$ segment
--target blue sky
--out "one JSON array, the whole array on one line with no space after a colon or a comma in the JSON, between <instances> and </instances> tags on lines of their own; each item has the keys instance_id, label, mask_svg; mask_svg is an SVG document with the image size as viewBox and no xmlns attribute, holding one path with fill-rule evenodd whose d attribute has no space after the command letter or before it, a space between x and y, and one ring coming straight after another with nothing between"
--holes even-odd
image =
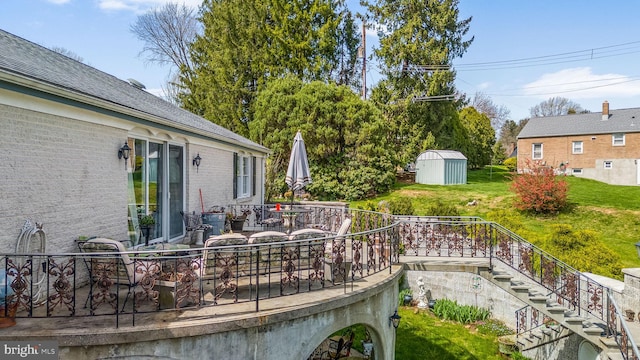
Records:
<instances>
[{"instance_id":1,"label":"blue sky","mask_svg":"<svg viewBox=\"0 0 640 360\"><path fill-rule=\"evenodd\" d=\"M524 0L460 0L459 9L462 17L473 17L468 36L475 36L475 40L462 59L456 59L453 64L457 72L456 88L472 97L477 90L489 95L495 104L506 106L515 121L529 116L529 109L537 104L554 96L565 97L594 112L599 112L603 101L608 100L612 109L640 107L640 34L637 30L637 16L640 12L640 2L624 0L603 1L589 0L578 1ZM146 63L138 54L144 45L128 30L138 16L153 7L161 5L169 0L3 0L0 4L0 28L46 47L61 47L76 53L88 64L122 79L134 78L146 85L148 91L159 93L168 76L169 68ZM369 63L367 81L370 86L377 78L375 61ZM378 43L372 31L367 37L368 48ZM358 0L346 0L350 6L357 9ZM188 5L197 6L201 0L187 0Z\"/></svg>"}]
</instances>

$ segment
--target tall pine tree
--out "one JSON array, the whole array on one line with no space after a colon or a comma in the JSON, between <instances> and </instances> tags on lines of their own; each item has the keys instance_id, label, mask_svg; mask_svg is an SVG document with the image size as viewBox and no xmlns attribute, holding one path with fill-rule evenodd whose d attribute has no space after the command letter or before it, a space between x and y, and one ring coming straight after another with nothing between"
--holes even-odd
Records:
<instances>
[{"instance_id":1,"label":"tall pine tree","mask_svg":"<svg viewBox=\"0 0 640 360\"><path fill-rule=\"evenodd\" d=\"M390 139L395 144L398 164L413 160L421 150L418 145L431 133L442 148L454 148L464 146L459 142L464 140L464 132L459 123L457 109L461 105L454 101L455 89L454 83L455 73L451 69L452 60L463 55L473 39L462 40L468 31L471 18L459 20L458 0L378 0L374 2L364 1L370 14L369 20L376 25L380 39L380 45L375 51L375 55L380 61L385 80L380 82L373 92L372 97L385 111L385 115L391 124Z\"/></svg>"},{"instance_id":2,"label":"tall pine tree","mask_svg":"<svg viewBox=\"0 0 640 360\"><path fill-rule=\"evenodd\" d=\"M203 35L198 37L191 47L191 54L194 66L194 70L183 69L181 80L184 86L180 99L185 108L242 135L249 136L248 125L253 119L253 106L257 93L264 88L269 81L292 74L306 82L316 80L327 81L332 80L353 86L354 76L347 76L356 59L357 38L352 17L344 5L344 0L206 0L201 7L201 18L204 28ZM346 57L348 61L344 63L339 62Z\"/></svg>"}]
</instances>

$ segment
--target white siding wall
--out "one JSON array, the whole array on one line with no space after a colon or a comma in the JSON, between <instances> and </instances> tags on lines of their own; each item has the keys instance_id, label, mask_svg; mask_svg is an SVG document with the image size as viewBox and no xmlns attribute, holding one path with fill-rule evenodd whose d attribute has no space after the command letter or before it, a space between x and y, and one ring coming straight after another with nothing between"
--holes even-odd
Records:
<instances>
[{"instance_id":1,"label":"white siding wall","mask_svg":"<svg viewBox=\"0 0 640 360\"><path fill-rule=\"evenodd\" d=\"M187 211L199 213L203 210L200 198L201 189L205 212L215 205L224 206L231 204L261 204L263 198L262 193L263 189L262 176L263 163L264 159L260 154L242 153L247 156L256 155L256 161L256 195L248 198L238 199L233 200L233 153L239 151L230 147L213 147L201 144L196 145L192 144L189 148L188 163L188 187L187 191L188 205ZM192 160L199 153L202 159L198 172L192 164Z\"/></svg>"},{"instance_id":2,"label":"white siding wall","mask_svg":"<svg viewBox=\"0 0 640 360\"><path fill-rule=\"evenodd\" d=\"M110 127L18 108L0 104L0 159L0 240L0 252L14 252L19 232L27 218L43 224L47 239L47 251L52 252L76 251L74 239L81 235L99 235L119 239L127 239L126 186L127 182L124 161L118 161L117 150L126 140L126 132Z\"/></svg>"}]
</instances>

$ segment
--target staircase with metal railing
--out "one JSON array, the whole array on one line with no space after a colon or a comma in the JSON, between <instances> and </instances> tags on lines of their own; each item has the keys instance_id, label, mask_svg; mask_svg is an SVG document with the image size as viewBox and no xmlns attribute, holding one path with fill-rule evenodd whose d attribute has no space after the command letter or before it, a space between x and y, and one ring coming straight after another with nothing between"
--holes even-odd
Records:
<instances>
[{"instance_id":1,"label":"staircase with metal railing","mask_svg":"<svg viewBox=\"0 0 640 360\"><path fill-rule=\"evenodd\" d=\"M398 217L402 222L399 228L400 240L406 255L453 257L489 257L491 269L481 275L528 305L516 312L516 323L521 347L526 349L557 340L570 332L576 333L601 348L610 359L640 359L637 346L608 288L554 257L498 224L473 217L451 217L447 218L427 217ZM557 323L557 327L547 327L544 318ZM498 262L503 269L498 271Z\"/></svg>"}]
</instances>

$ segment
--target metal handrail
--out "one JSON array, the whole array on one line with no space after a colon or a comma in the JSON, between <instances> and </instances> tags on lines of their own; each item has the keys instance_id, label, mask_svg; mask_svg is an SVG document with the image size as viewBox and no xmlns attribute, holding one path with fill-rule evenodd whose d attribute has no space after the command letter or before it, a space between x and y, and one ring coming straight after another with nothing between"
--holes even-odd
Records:
<instances>
[{"instance_id":1,"label":"metal handrail","mask_svg":"<svg viewBox=\"0 0 640 360\"><path fill-rule=\"evenodd\" d=\"M390 274L392 264L397 261L397 237L392 217L384 214L341 209L339 213L330 209L327 213L335 221L350 216L360 231L353 231L343 236L351 247L332 247L332 255L327 258L325 245L336 240L335 234L315 239L218 247L157 250L128 250L121 252L103 251L87 253L23 254L0 254L0 269L5 269L5 278L10 280L4 289L5 297L0 300L18 301L18 317L38 318L43 317L114 316L116 328L122 315L131 315L132 326L136 324L136 314L209 306L232 306L238 303L254 302L257 312L262 299L340 287L346 292L354 290L354 282L388 269ZM30 273L42 263L46 271L46 300L39 307L31 298ZM349 260L352 264L332 262L332 271L337 268L342 279L324 271L325 263L334 257ZM166 287L175 295L174 303L167 306L162 305L159 293ZM368 241L378 241L378 251L368 251ZM16 296L8 296L8 288L15 288ZM202 258L205 250L212 255L210 259ZM122 255L127 255L131 262L122 261ZM213 299L205 299L205 294L212 294ZM368 225L384 225L371 229ZM131 266L128 273L121 271Z\"/></svg>"}]
</instances>

